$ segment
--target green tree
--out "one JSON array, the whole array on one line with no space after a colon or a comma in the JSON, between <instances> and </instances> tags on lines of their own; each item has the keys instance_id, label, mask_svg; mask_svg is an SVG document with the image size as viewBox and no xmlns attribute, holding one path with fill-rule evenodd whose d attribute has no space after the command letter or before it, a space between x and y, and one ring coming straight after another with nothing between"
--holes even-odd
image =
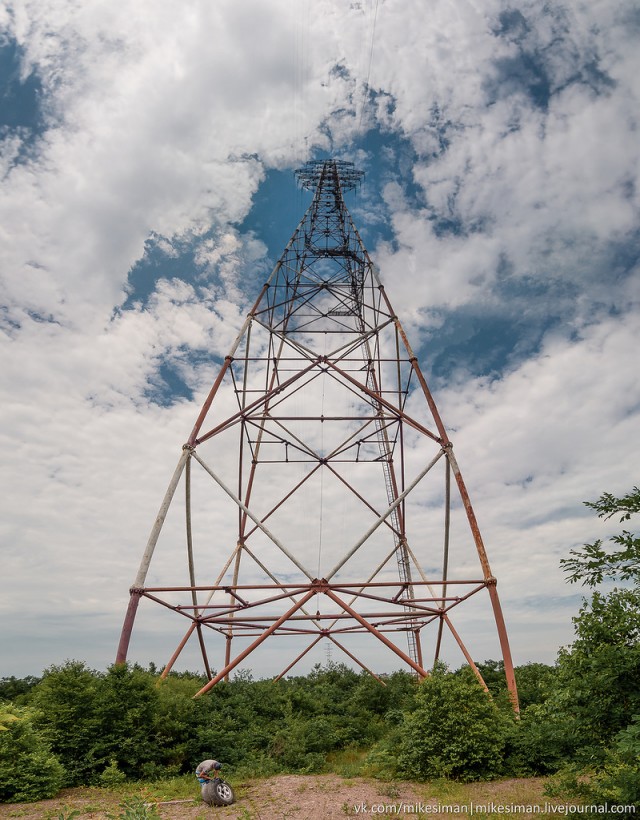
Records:
<instances>
[{"instance_id":1,"label":"green tree","mask_svg":"<svg viewBox=\"0 0 640 820\"><path fill-rule=\"evenodd\" d=\"M181 765L186 751L175 747L174 736L179 734L177 708L173 724L161 733L163 715L159 706L160 698L155 686L155 676L137 666L119 665L111 667L106 674L96 673L78 661L69 661L62 666L55 666L46 671L40 684L33 689L32 703L38 710L37 725L66 769L69 785L98 783L103 771L113 763L130 779L154 769L175 754ZM169 754L167 747L173 747Z\"/></svg>"},{"instance_id":2,"label":"green tree","mask_svg":"<svg viewBox=\"0 0 640 820\"><path fill-rule=\"evenodd\" d=\"M595 591L589 601L585 601L578 615L574 618L575 638L571 646L560 650L554 675L548 681L547 698L524 709L516 743L519 755L528 768L537 773L553 772L566 763L575 762L585 765L606 759L607 751L620 731L626 728L634 715L640 712L640 647L637 640L640 635L640 591L623 589L611 591L607 596Z\"/></svg>"},{"instance_id":3,"label":"green tree","mask_svg":"<svg viewBox=\"0 0 640 820\"><path fill-rule=\"evenodd\" d=\"M640 806L640 715L636 715L632 723L617 735L613 745L608 753L603 768L589 781L587 793L589 798L595 803Z\"/></svg>"},{"instance_id":4,"label":"green tree","mask_svg":"<svg viewBox=\"0 0 640 820\"><path fill-rule=\"evenodd\" d=\"M285 713L287 682L258 681L254 682L242 677L227 683L219 683L208 696L196 700L196 732L190 748L190 755L193 765L205 757L213 757L225 764L240 766L254 758L261 758L265 755L274 734L280 728Z\"/></svg>"},{"instance_id":5,"label":"green tree","mask_svg":"<svg viewBox=\"0 0 640 820\"><path fill-rule=\"evenodd\" d=\"M561 651L558 663L558 682L561 687L572 692L571 707L574 718L577 743L591 755L601 756L617 734L629 725L634 715L640 712L640 539L626 529L610 538L610 548L605 548L600 540L570 552L572 557L561 562L570 582L580 581L585 585L593 587L607 580L632 581L632 588L615 588L607 594L595 590L574 620L576 638L570 649ZM617 497L604 492L596 502L585 502L600 518L607 519L618 516L621 523L640 511L640 490L635 486L627 495Z\"/></svg>"},{"instance_id":6,"label":"green tree","mask_svg":"<svg viewBox=\"0 0 640 820\"><path fill-rule=\"evenodd\" d=\"M419 685L416 695L416 708L405 720L400 742L399 765L401 773L420 779L446 777L469 781L498 777L504 770L504 757L509 737L513 730L513 720L501 711L481 687L469 669L457 674L449 673L442 665Z\"/></svg>"},{"instance_id":7,"label":"green tree","mask_svg":"<svg viewBox=\"0 0 640 820\"><path fill-rule=\"evenodd\" d=\"M598 540L570 553L571 557L560 562L570 581L593 587L606 580L633 582L631 587L615 588L609 592L594 591L574 619L575 639L571 646L560 651L555 679L546 702L525 710L518 740L522 755L534 770L545 772L567 765L579 766L581 775L593 776L592 784L605 783L609 793L627 794L633 779L630 770L629 756L637 752L637 733L630 728L635 715L640 713L640 540L627 529L619 535L613 535L607 548ZM635 487L630 493L619 498L605 492L596 502L586 502L601 518L608 519L619 515L621 523L640 511L640 491ZM588 788L582 784L581 793L586 794Z\"/></svg>"},{"instance_id":8,"label":"green tree","mask_svg":"<svg viewBox=\"0 0 640 820\"><path fill-rule=\"evenodd\" d=\"M640 712L640 589L616 589L605 595L595 591L589 602L585 602L574 622L577 637L570 648L561 650L558 659L558 683L572 729L571 735L575 744L577 757L586 760L602 758L616 734L628 726L634 715Z\"/></svg>"},{"instance_id":9,"label":"green tree","mask_svg":"<svg viewBox=\"0 0 640 820\"><path fill-rule=\"evenodd\" d=\"M190 745L198 729L197 710L196 705L199 701L194 701L193 694L204 683L198 682L195 687L193 678L170 675L157 688L157 702L154 711L152 732L163 766L177 773L191 770Z\"/></svg>"},{"instance_id":10,"label":"green tree","mask_svg":"<svg viewBox=\"0 0 640 820\"><path fill-rule=\"evenodd\" d=\"M557 674L557 668L543 663L532 662L516 667L515 673L521 710L526 710L530 705L545 703L554 687Z\"/></svg>"},{"instance_id":11,"label":"green tree","mask_svg":"<svg viewBox=\"0 0 640 820\"><path fill-rule=\"evenodd\" d=\"M34 713L31 709L3 705L0 717L0 802L12 802L34 801L52 797L61 789L64 779L64 771L62 766L53 754L50 746L34 726Z\"/></svg>"},{"instance_id":12,"label":"green tree","mask_svg":"<svg viewBox=\"0 0 640 820\"><path fill-rule=\"evenodd\" d=\"M15 702L19 699L21 699L39 682L39 678L34 676L30 676L20 679L14 676L0 678L0 700L10 700Z\"/></svg>"},{"instance_id":13,"label":"green tree","mask_svg":"<svg viewBox=\"0 0 640 820\"><path fill-rule=\"evenodd\" d=\"M100 772L96 770L99 762L95 756L95 746L100 737L100 704L99 675L86 667L84 663L68 660L64 665L52 667L45 671L41 682L34 688L31 702L37 711L35 726L43 735L66 770L67 776L66 785L77 785L92 781Z\"/></svg>"},{"instance_id":14,"label":"green tree","mask_svg":"<svg viewBox=\"0 0 640 820\"><path fill-rule=\"evenodd\" d=\"M159 699L153 676L140 667L118 664L110 667L107 673L99 681L99 705L98 714L100 734L93 745L92 756L96 763L97 775L113 762L129 778L139 777L145 769L150 770L161 763L163 750L154 734Z\"/></svg>"},{"instance_id":15,"label":"green tree","mask_svg":"<svg viewBox=\"0 0 640 820\"><path fill-rule=\"evenodd\" d=\"M580 581L585 585L593 587L599 585L606 579L625 581L633 581L637 586L640 582L640 538L626 530L609 538L612 545L617 545L613 550L604 548L601 538L592 543L584 545L582 549L570 551L571 558L561 560L560 563L564 571L568 573L568 580L572 583ZM598 513L598 517L607 520L620 514L620 522L629 520L632 514L640 513L640 489L635 486L630 493L621 497L615 497L609 493L603 493L596 502L583 502Z\"/></svg>"},{"instance_id":16,"label":"green tree","mask_svg":"<svg viewBox=\"0 0 640 820\"><path fill-rule=\"evenodd\" d=\"M532 662L516 667L514 671L517 683L520 709L522 713L529 705L543 703L547 698L552 688L556 674L556 667L541 663ZM487 660L476 664L492 696L502 703L510 703L503 661ZM462 673L467 667L463 665L457 673Z\"/></svg>"}]
</instances>

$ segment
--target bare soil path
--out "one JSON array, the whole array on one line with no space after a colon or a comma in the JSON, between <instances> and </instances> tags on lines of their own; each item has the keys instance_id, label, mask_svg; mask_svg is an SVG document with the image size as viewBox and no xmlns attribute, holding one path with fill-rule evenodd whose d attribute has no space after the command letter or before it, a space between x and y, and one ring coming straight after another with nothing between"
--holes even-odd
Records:
<instances>
[{"instance_id":1,"label":"bare soil path","mask_svg":"<svg viewBox=\"0 0 640 820\"><path fill-rule=\"evenodd\" d=\"M539 805L544 813L545 804L562 804L561 800L552 800L544 796L544 778L530 778L473 784L465 786L403 782L387 782L359 777L344 779L334 775L284 775L235 785L237 800L231 807L209 807L199 801L165 803L158 806L162 820L342 820L347 817L405 817L410 818L468 816L473 803L474 815L501 816L506 812L495 807L506 807ZM78 820L104 820L110 812L119 815L118 805L122 797L101 789L79 788L66 790L53 799L30 804L0 804L0 818L19 818L23 820L57 820L76 808L80 813ZM441 812L438 807L449 807Z\"/></svg>"}]
</instances>

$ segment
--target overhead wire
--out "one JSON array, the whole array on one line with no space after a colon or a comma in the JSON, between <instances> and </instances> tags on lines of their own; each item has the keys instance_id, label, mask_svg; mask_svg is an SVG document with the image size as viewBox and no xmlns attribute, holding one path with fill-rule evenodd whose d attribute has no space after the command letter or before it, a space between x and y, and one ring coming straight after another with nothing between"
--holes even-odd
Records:
<instances>
[{"instance_id":1,"label":"overhead wire","mask_svg":"<svg viewBox=\"0 0 640 820\"><path fill-rule=\"evenodd\" d=\"M308 51L310 24L310 0L291 0L292 7L294 50L293 57L294 63L293 70L294 74L293 91L293 121L292 152L295 163L300 164L307 160L308 138L306 133L307 121L307 81L309 60ZM303 191L297 184L292 190L292 205L297 215L303 205Z\"/></svg>"},{"instance_id":2,"label":"overhead wire","mask_svg":"<svg viewBox=\"0 0 640 820\"><path fill-rule=\"evenodd\" d=\"M291 0L293 4L294 50L294 123L295 132L293 136L293 145L296 161L306 160L307 141L306 130L307 88L306 79L308 75L309 62L310 0Z\"/></svg>"},{"instance_id":3,"label":"overhead wire","mask_svg":"<svg viewBox=\"0 0 640 820\"><path fill-rule=\"evenodd\" d=\"M301 78L302 68L301 52L302 48L301 44L302 30L300 15L301 4L295 0L291 0L293 7L293 14L294 18L293 27L294 44L293 55L293 70L294 74L293 91L293 112L294 128L293 143L294 154L297 155L301 132L301 110L300 112L302 82Z\"/></svg>"},{"instance_id":4,"label":"overhead wire","mask_svg":"<svg viewBox=\"0 0 640 820\"><path fill-rule=\"evenodd\" d=\"M368 64L366 78L363 88L362 101L358 130L361 130L364 116L370 96L370 84L374 50L376 27L378 12L379 0L374 0L373 19L371 29L370 43Z\"/></svg>"}]
</instances>

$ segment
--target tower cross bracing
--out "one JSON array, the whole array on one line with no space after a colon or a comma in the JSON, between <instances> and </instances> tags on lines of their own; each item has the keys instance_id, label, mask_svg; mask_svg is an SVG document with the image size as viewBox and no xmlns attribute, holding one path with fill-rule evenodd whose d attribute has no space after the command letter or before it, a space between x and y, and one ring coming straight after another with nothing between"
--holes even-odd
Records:
<instances>
[{"instance_id":1,"label":"tower cross bracing","mask_svg":"<svg viewBox=\"0 0 640 820\"><path fill-rule=\"evenodd\" d=\"M154 524L133 585L118 652L118 662L126 660L137 608L143 598L184 618L185 631L163 672L167 674L189 641L196 641L208 680L200 695L222 680L269 639L281 638L285 675L323 639L375 675L363 659L372 643L425 678L445 639L456 644L481 681L480 673L455 623L458 608L488 599L514 706L517 696L509 645L498 594L476 518L451 443L423 373L345 203L344 193L357 187L363 175L351 163L330 159L309 162L296 173L302 187L314 192L311 203L258 296L215 379L182 452ZM182 556L168 583L148 583L164 571L161 552ZM212 671L210 657L224 645L219 671Z\"/></svg>"}]
</instances>

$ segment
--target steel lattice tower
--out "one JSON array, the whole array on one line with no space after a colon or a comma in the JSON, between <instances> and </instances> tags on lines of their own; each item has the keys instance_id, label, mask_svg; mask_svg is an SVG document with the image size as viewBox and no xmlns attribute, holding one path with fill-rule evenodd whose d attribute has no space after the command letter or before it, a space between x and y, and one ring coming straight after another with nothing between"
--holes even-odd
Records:
<instances>
[{"instance_id":1,"label":"steel lattice tower","mask_svg":"<svg viewBox=\"0 0 640 820\"><path fill-rule=\"evenodd\" d=\"M439 658L444 635L451 636L482 683L482 678L452 620L452 610L487 593L497 631L511 697L517 709L517 694L508 640L497 591L472 506L448 436L418 362L344 202L343 193L358 186L363 174L350 163L333 159L309 162L295 174L303 187L314 192L312 202L259 295L221 367L185 445L154 524L131 593L116 661L125 662L139 600L146 597L185 618L187 630L164 670L166 675L191 637L198 642L209 681L198 694L208 691L271 636L304 638L304 650L295 657L291 651L281 678L321 639L328 640L366 670L356 653L366 637L399 657L422 678L429 674L423 644L429 635L429 657ZM181 540L183 585L146 585L152 559L166 529L171 552ZM224 637L224 662L218 674L210 672L208 637ZM467 555L458 563L463 575L453 575L458 540L467 544ZM463 533L453 529L453 516L463 521ZM181 523L168 513L179 505Z\"/></svg>"}]
</instances>

